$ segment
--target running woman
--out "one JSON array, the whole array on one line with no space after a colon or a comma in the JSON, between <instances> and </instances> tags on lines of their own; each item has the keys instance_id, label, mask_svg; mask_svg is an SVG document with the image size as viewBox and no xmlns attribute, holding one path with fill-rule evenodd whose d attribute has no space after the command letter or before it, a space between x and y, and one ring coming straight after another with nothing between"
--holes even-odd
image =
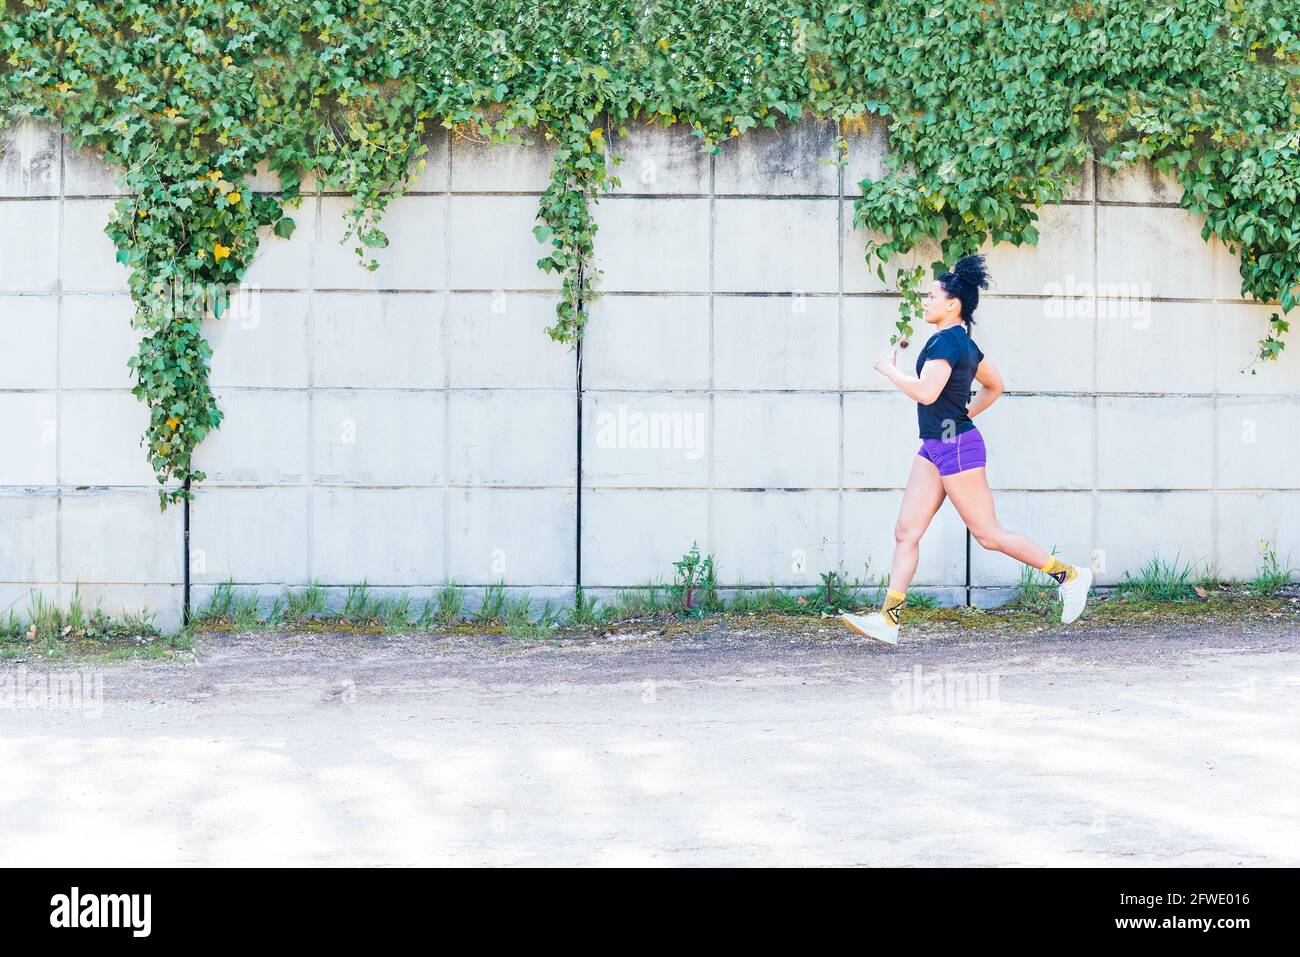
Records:
<instances>
[{"instance_id":1,"label":"running woman","mask_svg":"<svg viewBox=\"0 0 1300 957\"><path fill-rule=\"evenodd\" d=\"M892 646L898 643L900 618L906 594L918 564L920 539L946 497L983 548L1002 552L1055 578L1063 604L1062 623L1071 623L1081 614L1093 579L1090 568L1062 563L1025 535L1007 530L999 523L985 473L986 451L983 438L971 419L988 409L1003 391L1003 382L993 362L984 355L969 334L981 290L989 287L983 256L967 255L939 277L924 300L924 319L936 329L918 355L914 377L896 367L897 350L878 356L873 367L917 403L921 447L912 465L895 528L896 543L888 587L881 611L866 615L843 614L842 619L852 631ZM972 378L983 386L968 409Z\"/></svg>"}]
</instances>

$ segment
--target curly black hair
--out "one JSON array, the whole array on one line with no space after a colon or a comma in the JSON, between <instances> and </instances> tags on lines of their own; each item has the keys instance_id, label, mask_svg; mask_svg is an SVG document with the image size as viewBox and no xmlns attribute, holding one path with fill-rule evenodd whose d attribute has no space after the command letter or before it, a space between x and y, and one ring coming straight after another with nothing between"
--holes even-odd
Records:
<instances>
[{"instance_id":1,"label":"curly black hair","mask_svg":"<svg viewBox=\"0 0 1300 957\"><path fill-rule=\"evenodd\" d=\"M948 294L959 299L961 306L961 318L968 328L974 323L973 315L978 305L980 289L987 289L989 285L989 277L983 255L974 254L961 257L956 263L951 271L943 272L937 280Z\"/></svg>"}]
</instances>

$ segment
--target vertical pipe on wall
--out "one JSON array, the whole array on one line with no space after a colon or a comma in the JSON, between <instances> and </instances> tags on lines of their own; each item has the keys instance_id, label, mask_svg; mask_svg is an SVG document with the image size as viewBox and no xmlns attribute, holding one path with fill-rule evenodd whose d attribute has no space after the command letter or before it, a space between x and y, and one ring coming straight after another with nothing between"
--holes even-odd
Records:
<instances>
[{"instance_id":1,"label":"vertical pipe on wall","mask_svg":"<svg viewBox=\"0 0 1300 957\"><path fill-rule=\"evenodd\" d=\"M576 359L576 432L575 491L575 606L582 590L582 495L583 473L583 335L580 331L575 347ZM580 263L578 269L578 294L576 306L579 314L579 328L582 329L582 319L585 312L584 287L584 274Z\"/></svg>"},{"instance_id":2,"label":"vertical pipe on wall","mask_svg":"<svg viewBox=\"0 0 1300 957\"><path fill-rule=\"evenodd\" d=\"M183 517L183 546L182 569L183 576L182 613L182 626L188 626L191 621L191 597L190 534L191 502L189 495L191 487L191 479L187 477L184 483L186 495L183 501L182 513Z\"/></svg>"},{"instance_id":3,"label":"vertical pipe on wall","mask_svg":"<svg viewBox=\"0 0 1300 957\"><path fill-rule=\"evenodd\" d=\"M967 607L971 607L971 533L968 527L965 533L965 603Z\"/></svg>"}]
</instances>

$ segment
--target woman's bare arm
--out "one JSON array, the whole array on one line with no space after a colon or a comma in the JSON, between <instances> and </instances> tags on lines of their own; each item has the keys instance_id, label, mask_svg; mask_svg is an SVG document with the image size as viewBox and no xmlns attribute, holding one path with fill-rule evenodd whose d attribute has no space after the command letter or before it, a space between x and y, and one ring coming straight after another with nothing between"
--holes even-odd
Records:
<instances>
[{"instance_id":1,"label":"woman's bare arm","mask_svg":"<svg viewBox=\"0 0 1300 957\"><path fill-rule=\"evenodd\" d=\"M987 409L1004 392L1003 381L992 360L986 357L980 363L975 374L975 379L980 383L981 387L967 409L968 416L972 418Z\"/></svg>"},{"instance_id":2,"label":"woman's bare arm","mask_svg":"<svg viewBox=\"0 0 1300 957\"><path fill-rule=\"evenodd\" d=\"M876 370L891 380L897 388L910 398L924 405L928 405L934 402L942 392L952 372L952 367L946 360L932 359L926 362L919 378L904 372L896 366L896 350L889 353L883 353L878 356L874 366Z\"/></svg>"}]
</instances>

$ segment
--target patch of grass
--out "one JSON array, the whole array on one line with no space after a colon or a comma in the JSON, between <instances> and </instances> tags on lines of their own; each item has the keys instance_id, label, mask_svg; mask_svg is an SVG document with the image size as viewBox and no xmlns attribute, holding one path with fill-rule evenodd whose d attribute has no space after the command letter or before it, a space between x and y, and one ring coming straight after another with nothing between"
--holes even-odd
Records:
<instances>
[{"instance_id":1,"label":"patch of grass","mask_svg":"<svg viewBox=\"0 0 1300 957\"><path fill-rule=\"evenodd\" d=\"M386 632L391 634L409 630L413 623L411 613L411 599L408 594L404 594L397 598L379 602L378 617Z\"/></svg>"},{"instance_id":2,"label":"patch of grass","mask_svg":"<svg viewBox=\"0 0 1300 957\"><path fill-rule=\"evenodd\" d=\"M502 621L506 606L506 598L503 582L488 586L484 594L483 601L474 616L474 621L481 624L496 624Z\"/></svg>"},{"instance_id":3,"label":"patch of grass","mask_svg":"<svg viewBox=\"0 0 1300 957\"><path fill-rule=\"evenodd\" d=\"M285 616L288 621L301 621L325 615L327 606L327 594L325 589L318 581L314 581L299 591L290 591L286 597L287 608Z\"/></svg>"},{"instance_id":4,"label":"patch of grass","mask_svg":"<svg viewBox=\"0 0 1300 957\"><path fill-rule=\"evenodd\" d=\"M199 619L206 622L227 624L239 631L250 630L258 627L263 623L260 611L260 598L254 591L242 592L236 589L231 579L217 585L212 594L207 605L196 614Z\"/></svg>"},{"instance_id":5,"label":"patch of grass","mask_svg":"<svg viewBox=\"0 0 1300 957\"><path fill-rule=\"evenodd\" d=\"M1194 570L1191 563L1180 565L1177 556L1169 563L1158 556L1154 556L1141 566L1136 576L1126 570L1123 580L1115 587L1115 597L1132 602L1181 602L1194 600L1197 596L1196 585L1199 579L1194 579Z\"/></svg>"},{"instance_id":6,"label":"patch of grass","mask_svg":"<svg viewBox=\"0 0 1300 957\"><path fill-rule=\"evenodd\" d=\"M1290 585L1294 570L1288 562L1284 565L1279 559L1275 548L1270 542L1260 541L1261 559L1254 578L1245 586L1254 595L1273 597L1282 589Z\"/></svg>"},{"instance_id":7,"label":"patch of grass","mask_svg":"<svg viewBox=\"0 0 1300 957\"><path fill-rule=\"evenodd\" d=\"M421 617L424 624L427 616L428 623L435 623L445 625L456 625L462 621L464 609L464 589L452 581L440 589L436 597L436 610L427 606Z\"/></svg>"},{"instance_id":8,"label":"patch of grass","mask_svg":"<svg viewBox=\"0 0 1300 957\"><path fill-rule=\"evenodd\" d=\"M616 592L614 600L608 603L601 609L599 622L603 624L653 617L665 613L667 608L662 595L663 585L651 584L640 588L622 589Z\"/></svg>"},{"instance_id":9,"label":"patch of grass","mask_svg":"<svg viewBox=\"0 0 1300 957\"><path fill-rule=\"evenodd\" d=\"M380 616L380 603L369 596L369 586L364 579L361 583L349 586L346 594L342 617L347 620L354 622L368 622L377 620Z\"/></svg>"},{"instance_id":10,"label":"patch of grass","mask_svg":"<svg viewBox=\"0 0 1300 957\"><path fill-rule=\"evenodd\" d=\"M569 627L577 627L594 626L600 622L600 613L598 609L598 600L593 596L588 599L583 588L579 587L576 591L573 607L569 609L564 624Z\"/></svg>"},{"instance_id":11,"label":"patch of grass","mask_svg":"<svg viewBox=\"0 0 1300 957\"><path fill-rule=\"evenodd\" d=\"M167 657L192 650L192 639L163 636L156 625L156 614L148 609L126 612L116 617L108 615L99 605L87 612L77 584L65 610L39 592L33 593L26 618L11 608L0 624L0 660L61 660L67 658Z\"/></svg>"},{"instance_id":12,"label":"patch of grass","mask_svg":"<svg viewBox=\"0 0 1300 957\"><path fill-rule=\"evenodd\" d=\"M1012 603L1020 608L1039 613L1059 613L1061 603L1059 598L1058 585L1055 579L1038 569L1027 565L1021 565L1020 576Z\"/></svg>"}]
</instances>

